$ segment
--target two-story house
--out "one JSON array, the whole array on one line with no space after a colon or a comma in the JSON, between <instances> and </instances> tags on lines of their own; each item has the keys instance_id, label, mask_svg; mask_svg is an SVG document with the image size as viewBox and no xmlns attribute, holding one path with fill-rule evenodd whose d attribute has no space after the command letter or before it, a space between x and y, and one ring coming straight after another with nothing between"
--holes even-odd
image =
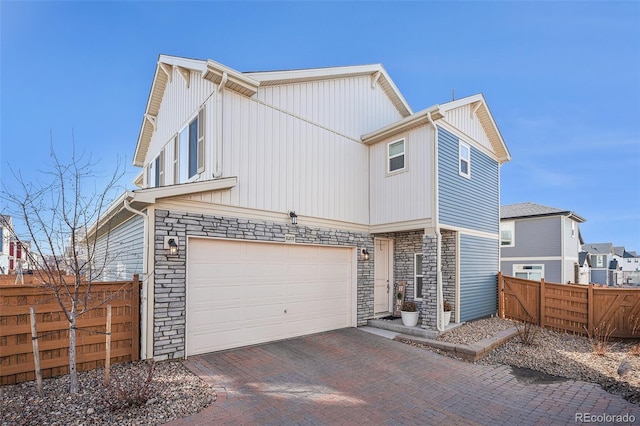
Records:
<instances>
[{"instance_id":1,"label":"two-story house","mask_svg":"<svg viewBox=\"0 0 640 426\"><path fill-rule=\"evenodd\" d=\"M590 283L598 284L607 286L610 285L615 284L615 273L618 269L618 263L614 258L614 248L612 243L589 243L587 244L583 244L582 249L583 251L587 252L590 258Z\"/></svg>"},{"instance_id":2,"label":"two-story house","mask_svg":"<svg viewBox=\"0 0 640 426\"><path fill-rule=\"evenodd\" d=\"M418 302L424 329L443 330L443 299L454 305L453 321L465 321L493 314L497 311L496 282L499 258L499 166L511 158L483 96L476 95L413 112L381 64L267 72L240 72L213 61L161 55L158 60L135 151L134 164L143 170L135 182L141 189L126 192L109 208L110 224L89 231L99 237L98 248L109 266L120 274L143 273L142 357L161 359L180 357L341 328L365 325L368 319L390 315L398 282L408 282L406 297Z\"/></svg>"},{"instance_id":3,"label":"two-story house","mask_svg":"<svg viewBox=\"0 0 640 426\"><path fill-rule=\"evenodd\" d=\"M622 246L618 247L613 247L614 252L613 259L617 261L618 269L616 276L616 284L621 285L640 285L640 258L635 251L628 251Z\"/></svg>"},{"instance_id":4,"label":"two-story house","mask_svg":"<svg viewBox=\"0 0 640 426\"><path fill-rule=\"evenodd\" d=\"M34 266L30 260L30 256L31 242L18 239L14 230L12 217L8 215L0 215L0 274L5 274L14 273L18 271L26 271L30 269Z\"/></svg>"},{"instance_id":5,"label":"two-story house","mask_svg":"<svg viewBox=\"0 0 640 426\"><path fill-rule=\"evenodd\" d=\"M10 243L13 233L13 226L12 217L8 215L0 215L0 274L5 274L9 273L10 259L9 253Z\"/></svg>"},{"instance_id":6,"label":"two-story house","mask_svg":"<svg viewBox=\"0 0 640 426\"><path fill-rule=\"evenodd\" d=\"M584 261L579 256L582 239L579 226L585 219L573 212L529 202L502 206L500 215L501 243L501 252L500 269L503 274L532 280L539 280L543 278L547 281L558 283L580 283L587 284L581 276L580 270Z\"/></svg>"}]
</instances>

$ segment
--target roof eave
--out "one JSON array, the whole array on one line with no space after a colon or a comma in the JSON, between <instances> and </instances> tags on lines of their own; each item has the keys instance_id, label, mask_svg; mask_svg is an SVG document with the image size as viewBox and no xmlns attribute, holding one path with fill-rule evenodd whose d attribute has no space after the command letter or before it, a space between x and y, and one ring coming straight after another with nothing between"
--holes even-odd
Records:
<instances>
[{"instance_id":1,"label":"roof eave","mask_svg":"<svg viewBox=\"0 0 640 426\"><path fill-rule=\"evenodd\" d=\"M439 104L433 106L413 114L400 120L375 131L361 136L361 141L366 145L371 145L416 127L429 123L428 116L430 112L432 120L438 120L444 117L444 115L440 110Z\"/></svg>"}]
</instances>

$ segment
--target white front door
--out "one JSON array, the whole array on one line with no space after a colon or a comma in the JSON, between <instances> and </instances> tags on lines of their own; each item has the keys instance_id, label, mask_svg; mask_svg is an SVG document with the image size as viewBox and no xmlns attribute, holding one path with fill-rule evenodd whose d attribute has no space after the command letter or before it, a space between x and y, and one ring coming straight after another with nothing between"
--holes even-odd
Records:
<instances>
[{"instance_id":1,"label":"white front door","mask_svg":"<svg viewBox=\"0 0 640 426\"><path fill-rule=\"evenodd\" d=\"M382 313L391 312L391 300L392 278L391 274L392 270L391 252L390 248L391 244L390 240L375 239L374 268L374 314L378 314Z\"/></svg>"}]
</instances>

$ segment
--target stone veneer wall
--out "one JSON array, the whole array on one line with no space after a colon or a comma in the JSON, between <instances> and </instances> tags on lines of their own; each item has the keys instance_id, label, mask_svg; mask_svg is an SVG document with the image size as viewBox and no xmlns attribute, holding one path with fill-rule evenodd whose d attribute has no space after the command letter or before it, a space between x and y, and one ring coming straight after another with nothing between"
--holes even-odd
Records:
<instances>
[{"instance_id":1,"label":"stone veneer wall","mask_svg":"<svg viewBox=\"0 0 640 426\"><path fill-rule=\"evenodd\" d=\"M453 308L452 313L452 322L456 316L455 301L456 277L456 232L448 230L441 230L442 240L441 256L442 268L443 292L443 299L449 302Z\"/></svg>"},{"instance_id":2,"label":"stone veneer wall","mask_svg":"<svg viewBox=\"0 0 640 426\"><path fill-rule=\"evenodd\" d=\"M307 227L301 224L295 225L209 215L161 210L155 210L155 235L154 322L154 359L159 360L185 357L186 303L186 241L188 236L197 236L258 241L284 242L285 234L294 234L298 244L302 243L366 248L373 253L373 239L368 233L359 233L340 230ZM365 325L367 318L373 316L374 304L373 294L374 278L373 259L362 261L358 255L357 266L357 325ZM164 239L166 235L177 236L179 241L179 254L171 257L164 248Z\"/></svg>"},{"instance_id":3,"label":"stone veneer wall","mask_svg":"<svg viewBox=\"0 0 640 426\"><path fill-rule=\"evenodd\" d=\"M436 329L437 301L436 285L437 277L437 238L435 234L424 234L422 240L423 262L423 273L424 279L423 287L424 301L422 307L422 327L429 329Z\"/></svg>"}]
</instances>

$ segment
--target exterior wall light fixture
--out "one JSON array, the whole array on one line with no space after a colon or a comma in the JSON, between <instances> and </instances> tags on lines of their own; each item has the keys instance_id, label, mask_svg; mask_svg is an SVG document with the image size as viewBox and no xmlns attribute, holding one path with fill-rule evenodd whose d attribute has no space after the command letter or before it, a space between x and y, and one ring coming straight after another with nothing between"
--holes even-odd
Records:
<instances>
[{"instance_id":1,"label":"exterior wall light fixture","mask_svg":"<svg viewBox=\"0 0 640 426\"><path fill-rule=\"evenodd\" d=\"M298 224L297 223L297 213L296 215L295 211L291 211L290 210L289 215L291 219L291 223L294 225Z\"/></svg>"},{"instance_id":2,"label":"exterior wall light fixture","mask_svg":"<svg viewBox=\"0 0 640 426\"><path fill-rule=\"evenodd\" d=\"M361 259L366 261L369 260L369 253L367 249L365 248L364 247L361 251Z\"/></svg>"},{"instance_id":3,"label":"exterior wall light fixture","mask_svg":"<svg viewBox=\"0 0 640 426\"><path fill-rule=\"evenodd\" d=\"M177 241L178 241L177 237L173 236L165 236L164 239L164 249L165 249L169 250L169 254L172 255L177 255L178 253L178 246Z\"/></svg>"}]
</instances>

